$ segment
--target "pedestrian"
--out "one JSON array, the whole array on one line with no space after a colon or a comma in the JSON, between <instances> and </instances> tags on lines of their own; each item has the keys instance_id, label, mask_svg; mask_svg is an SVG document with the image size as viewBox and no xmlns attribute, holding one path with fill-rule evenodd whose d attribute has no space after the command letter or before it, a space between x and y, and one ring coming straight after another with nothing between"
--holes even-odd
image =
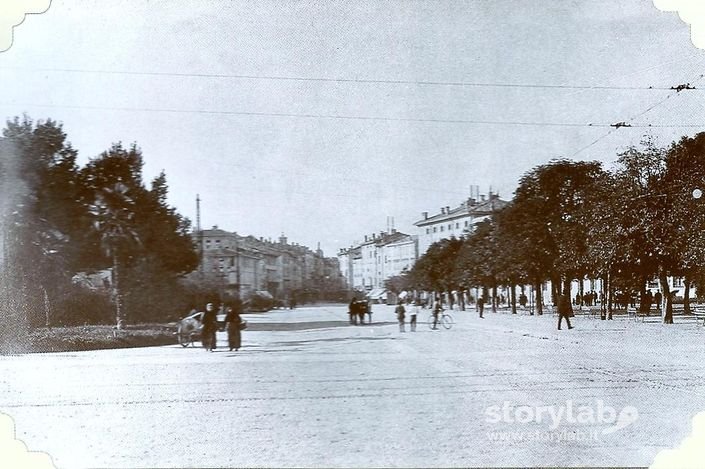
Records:
<instances>
[{"instance_id":1,"label":"pedestrian","mask_svg":"<svg viewBox=\"0 0 705 469\"><path fill-rule=\"evenodd\" d=\"M643 313L647 316L649 316L650 311L653 298L651 291L647 289L644 295L643 296L641 308Z\"/></svg>"},{"instance_id":2,"label":"pedestrian","mask_svg":"<svg viewBox=\"0 0 705 469\"><path fill-rule=\"evenodd\" d=\"M399 324L399 326L400 332L405 332L405 309L403 305L402 300L399 300L395 309L395 313L396 313Z\"/></svg>"},{"instance_id":3,"label":"pedestrian","mask_svg":"<svg viewBox=\"0 0 705 469\"><path fill-rule=\"evenodd\" d=\"M436 298L434 305L432 315L433 313L433 322L432 329L435 330L437 329L438 320L440 315L443 310L442 303L440 299L441 298Z\"/></svg>"},{"instance_id":4,"label":"pedestrian","mask_svg":"<svg viewBox=\"0 0 705 469\"><path fill-rule=\"evenodd\" d=\"M528 300L526 295L522 292L519 297L519 301L522 308L525 308L527 304Z\"/></svg>"},{"instance_id":5,"label":"pedestrian","mask_svg":"<svg viewBox=\"0 0 705 469\"><path fill-rule=\"evenodd\" d=\"M202 344L207 351L212 351L216 349L217 314L213 304L212 303L208 303L202 318L202 329L201 333L202 337Z\"/></svg>"},{"instance_id":6,"label":"pedestrian","mask_svg":"<svg viewBox=\"0 0 705 469\"><path fill-rule=\"evenodd\" d=\"M232 351L233 349L237 351L241 346L241 330L243 325L244 325L240 315L241 311L241 307L237 302L234 307L228 307L225 319L228 336L228 342L229 350Z\"/></svg>"},{"instance_id":7,"label":"pedestrian","mask_svg":"<svg viewBox=\"0 0 705 469\"><path fill-rule=\"evenodd\" d=\"M411 306L410 313L410 329L411 333L416 331L417 317L419 307L418 302L419 301L414 301Z\"/></svg>"},{"instance_id":8,"label":"pedestrian","mask_svg":"<svg viewBox=\"0 0 705 469\"><path fill-rule=\"evenodd\" d=\"M663 297L661 292L659 291L657 291L654 295L654 303L656 304L657 310L660 310L661 308L662 301Z\"/></svg>"},{"instance_id":9,"label":"pedestrian","mask_svg":"<svg viewBox=\"0 0 705 469\"><path fill-rule=\"evenodd\" d=\"M479 318L484 318L483 314L484 308L484 302L485 304L484 296L480 295L478 298L476 305L479 313Z\"/></svg>"},{"instance_id":10,"label":"pedestrian","mask_svg":"<svg viewBox=\"0 0 705 469\"><path fill-rule=\"evenodd\" d=\"M367 301L363 299L357 302L357 312L360 326L365 324L364 317L367 311Z\"/></svg>"},{"instance_id":11,"label":"pedestrian","mask_svg":"<svg viewBox=\"0 0 705 469\"><path fill-rule=\"evenodd\" d=\"M558 324L558 330L562 330L561 329L562 320L565 318L569 330L573 328L570 323L569 317L573 312L570 298L566 294L562 294L558 296L557 307L559 317Z\"/></svg>"},{"instance_id":12,"label":"pedestrian","mask_svg":"<svg viewBox=\"0 0 705 469\"><path fill-rule=\"evenodd\" d=\"M349 305L349 309L350 323L352 325L356 325L357 323L357 302L356 297L353 297Z\"/></svg>"}]
</instances>

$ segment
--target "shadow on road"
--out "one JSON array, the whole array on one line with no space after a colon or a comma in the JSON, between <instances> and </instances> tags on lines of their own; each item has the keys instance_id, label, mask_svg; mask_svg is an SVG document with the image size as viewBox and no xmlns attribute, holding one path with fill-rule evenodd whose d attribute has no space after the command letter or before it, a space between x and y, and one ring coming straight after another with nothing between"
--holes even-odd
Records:
<instances>
[{"instance_id":1,"label":"shadow on road","mask_svg":"<svg viewBox=\"0 0 705 469\"><path fill-rule=\"evenodd\" d=\"M248 331L285 331L308 330L342 327L354 327L347 321L325 321L303 322L283 322L279 323L275 322L269 323L260 323L248 322ZM371 326L379 326L393 324L397 324L393 322L379 322L377 323L372 323ZM365 324L363 327L370 326L369 324Z\"/></svg>"}]
</instances>

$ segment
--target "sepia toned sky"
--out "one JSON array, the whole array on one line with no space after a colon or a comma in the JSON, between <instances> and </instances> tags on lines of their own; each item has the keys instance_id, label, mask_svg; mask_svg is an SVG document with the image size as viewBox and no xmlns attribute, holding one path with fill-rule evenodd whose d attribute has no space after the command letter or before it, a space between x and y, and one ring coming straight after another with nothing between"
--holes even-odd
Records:
<instances>
[{"instance_id":1,"label":"sepia toned sky","mask_svg":"<svg viewBox=\"0 0 705 469\"><path fill-rule=\"evenodd\" d=\"M387 217L393 216L397 230L412 233L422 211L437 212L441 206L456 205L467 197L472 184L510 200L521 176L533 167L559 157L614 162L618 152L650 133L665 145L680 136L705 130L705 52L691 45L688 27L675 13L660 12L649 0L547 2L543 0L269 1L124 1L54 0L46 13L28 16L15 31L13 47L0 55L0 117L6 119L26 112L31 118L60 120L84 163L117 141L137 143L144 151L146 181L165 170L170 189L169 202L195 222L195 197L200 193L203 227L214 225L243 234L277 238L283 231L291 241L314 247L319 240L326 255L387 227ZM669 87L692 82L698 89L675 92ZM616 122L629 122L633 127L610 128Z\"/></svg>"}]
</instances>

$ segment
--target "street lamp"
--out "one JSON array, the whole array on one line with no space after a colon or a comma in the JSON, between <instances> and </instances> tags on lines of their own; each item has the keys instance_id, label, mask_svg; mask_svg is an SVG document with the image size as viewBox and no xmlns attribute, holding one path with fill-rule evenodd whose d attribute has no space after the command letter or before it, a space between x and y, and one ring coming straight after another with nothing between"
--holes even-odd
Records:
<instances>
[{"instance_id":1,"label":"street lamp","mask_svg":"<svg viewBox=\"0 0 705 469\"><path fill-rule=\"evenodd\" d=\"M702 197L703 193L701 189L697 188L692 191L692 197L695 199L699 199Z\"/></svg>"}]
</instances>

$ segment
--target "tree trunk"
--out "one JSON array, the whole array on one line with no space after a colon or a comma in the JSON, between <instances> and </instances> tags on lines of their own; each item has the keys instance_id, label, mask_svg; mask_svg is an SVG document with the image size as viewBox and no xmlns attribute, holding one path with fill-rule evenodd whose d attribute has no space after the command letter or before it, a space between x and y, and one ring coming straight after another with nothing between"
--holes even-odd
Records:
<instances>
[{"instance_id":1,"label":"tree trunk","mask_svg":"<svg viewBox=\"0 0 705 469\"><path fill-rule=\"evenodd\" d=\"M497 286L495 283L492 288L492 312L495 313L497 312Z\"/></svg>"},{"instance_id":2,"label":"tree trunk","mask_svg":"<svg viewBox=\"0 0 705 469\"><path fill-rule=\"evenodd\" d=\"M584 299L584 283L582 278L578 280L579 284L579 293L578 291L579 299L579 303L578 301L579 306L584 306L583 297Z\"/></svg>"},{"instance_id":3,"label":"tree trunk","mask_svg":"<svg viewBox=\"0 0 705 469\"><path fill-rule=\"evenodd\" d=\"M662 304L662 316L664 324L673 324L673 316L672 299L670 290L665 269L661 268L659 270L659 277L663 293Z\"/></svg>"},{"instance_id":4,"label":"tree trunk","mask_svg":"<svg viewBox=\"0 0 705 469\"><path fill-rule=\"evenodd\" d=\"M543 304L542 295L541 284L539 281L536 286L536 308L538 316L543 314L543 307L542 302Z\"/></svg>"},{"instance_id":5,"label":"tree trunk","mask_svg":"<svg viewBox=\"0 0 705 469\"><path fill-rule=\"evenodd\" d=\"M690 280L688 276L686 276L684 280L684 314L687 314L686 315L691 313L690 302L690 290L691 284Z\"/></svg>"},{"instance_id":6,"label":"tree trunk","mask_svg":"<svg viewBox=\"0 0 705 469\"><path fill-rule=\"evenodd\" d=\"M512 314L517 314L516 305L516 286L512 284L510 288L511 288L510 293L511 308Z\"/></svg>"},{"instance_id":7,"label":"tree trunk","mask_svg":"<svg viewBox=\"0 0 705 469\"><path fill-rule=\"evenodd\" d=\"M648 279L644 276L642 276L640 284L640 293L639 291L640 304L639 311L643 314L647 314L650 306L645 300L646 296L646 284Z\"/></svg>"},{"instance_id":8,"label":"tree trunk","mask_svg":"<svg viewBox=\"0 0 705 469\"><path fill-rule=\"evenodd\" d=\"M113 254L113 269L112 273L113 281L113 292L116 308L116 328L119 330L123 329L125 320L123 311L122 306L121 296L119 286L119 266L117 254Z\"/></svg>"}]
</instances>

